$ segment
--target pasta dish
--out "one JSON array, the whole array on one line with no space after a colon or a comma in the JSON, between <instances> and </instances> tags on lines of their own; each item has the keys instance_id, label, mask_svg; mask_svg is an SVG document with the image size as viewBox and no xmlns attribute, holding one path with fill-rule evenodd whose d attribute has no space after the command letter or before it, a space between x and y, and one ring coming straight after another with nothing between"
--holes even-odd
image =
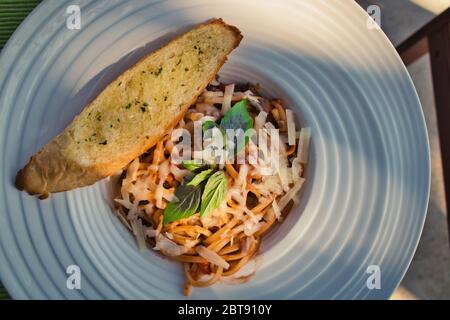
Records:
<instances>
[{"instance_id":1,"label":"pasta dish","mask_svg":"<svg viewBox=\"0 0 450 320\"><path fill-rule=\"evenodd\" d=\"M309 128L298 129L293 111L285 107L280 99L267 99L261 96L257 87L251 85L223 84L215 80L210 84L175 127L150 150L130 163L122 173L120 181L120 196L116 198L118 216L134 235L140 248L151 248L183 264L186 281L183 294L189 295L192 287L207 287L226 277L233 277L241 281L247 280L248 276L239 276L239 271L256 256L262 237L276 222L280 222L297 200L304 181L304 169L308 159L308 150L311 133ZM193 136L200 127L203 145L214 147L210 149L216 152L213 156L204 149L197 151L190 140L189 149L184 149L180 160L173 155L180 152L180 130ZM242 129L245 133L240 143L227 133L231 129ZM222 144L214 144L215 137L225 140ZM246 135L248 130L255 133ZM226 151L231 146L234 151Z\"/></svg>"}]
</instances>

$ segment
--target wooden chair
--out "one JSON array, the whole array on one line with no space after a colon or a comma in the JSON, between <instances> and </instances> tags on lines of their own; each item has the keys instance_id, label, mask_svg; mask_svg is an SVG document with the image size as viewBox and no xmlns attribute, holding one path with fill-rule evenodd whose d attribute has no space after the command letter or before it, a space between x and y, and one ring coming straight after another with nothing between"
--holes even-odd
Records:
<instances>
[{"instance_id":1,"label":"wooden chair","mask_svg":"<svg viewBox=\"0 0 450 320\"><path fill-rule=\"evenodd\" d=\"M449 8L420 29L398 46L397 50L405 64L409 65L428 52L430 57L432 75L438 128L442 158L445 190L446 194L447 216L449 235L450 239L450 133L450 8Z\"/></svg>"}]
</instances>

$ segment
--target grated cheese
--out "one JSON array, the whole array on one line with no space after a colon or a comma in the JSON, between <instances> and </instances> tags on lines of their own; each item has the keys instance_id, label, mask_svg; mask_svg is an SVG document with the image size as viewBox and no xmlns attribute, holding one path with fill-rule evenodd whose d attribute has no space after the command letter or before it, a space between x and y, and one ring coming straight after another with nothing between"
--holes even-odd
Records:
<instances>
[{"instance_id":1,"label":"grated cheese","mask_svg":"<svg viewBox=\"0 0 450 320\"><path fill-rule=\"evenodd\" d=\"M234 84L230 84L225 87L225 91L223 96L222 109L221 111L223 115L224 114L231 108L231 102L234 90Z\"/></svg>"},{"instance_id":2,"label":"grated cheese","mask_svg":"<svg viewBox=\"0 0 450 320\"><path fill-rule=\"evenodd\" d=\"M297 157L300 161L300 163L305 164L308 162L309 152L309 148L311 136L311 130L308 126L307 128L303 128L300 132L299 144Z\"/></svg>"},{"instance_id":3,"label":"grated cheese","mask_svg":"<svg viewBox=\"0 0 450 320\"><path fill-rule=\"evenodd\" d=\"M295 145L296 136L296 132L294 116L292 110L286 109L286 115L288 134L288 144L291 146Z\"/></svg>"},{"instance_id":4,"label":"grated cheese","mask_svg":"<svg viewBox=\"0 0 450 320\"><path fill-rule=\"evenodd\" d=\"M221 257L215 252L201 245L200 245L196 247L196 251L198 254L209 262L225 269L229 269L229 264Z\"/></svg>"}]
</instances>

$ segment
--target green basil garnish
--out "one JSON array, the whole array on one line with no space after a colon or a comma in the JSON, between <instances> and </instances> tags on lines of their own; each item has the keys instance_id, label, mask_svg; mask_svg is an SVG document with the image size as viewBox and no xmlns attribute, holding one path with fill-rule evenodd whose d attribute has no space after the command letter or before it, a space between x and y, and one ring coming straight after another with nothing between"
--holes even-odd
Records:
<instances>
[{"instance_id":1,"label":"green basil garnish","mask_svg":"<svg viewBox=\"0 0 450 320\"><path fill-rule=\"evenodd\" d=\"M187 218L195 214L200 209L200 216L202 217L219 207L225 197L227 189L227 180L223 171L218 171L211 175L214 169L207 169L196 175L189 175L178 188L175 193L175 199L168 204L164 212L163 224L178 220ZM206 179L208 179L206 183L204 183Z\"/></svg>"},{"instance_id":2,"label":"green basil garnish","mask_svg":"<svg viewBox=\"0 0 450 320\"><path fill-rule=\"evenodd\" d=\"M193 160L183 160L182 162L182 166L186 169L193 172L204 167L205 167L205 163L201 161Z\"/></svg>"},{"instance_id":3,"label":"green basil garnish","mask_svg":"<svg viewBox=\"0 0 450 320\"><path fill-rule=\"evenodd\" d=\"M215 122L211 120L206 120L208 121L203 122L202 127L203 132L205 132L210 129L215 128L219 128L220 130L220 127Z\"/></svg>"},{"instance_id":4,"label":"green basil garnish","mask_svg":"<svg viewBox=\"0 0 450 320\"><path fill-rule=\"evenodd\" d=\"M220 123L220 127L224 130L231 129L236 130L241 129L245 132L253 127L253 120L247 110L247 100L243 99L228 110L225 114Z\"/></svg>"},{"instance_id":5,"label":"green basil garnish","mask_svg":"<svg viewBox=\"0 0 450 320\"><path fill-rule=\"evenodd\" d=\"M228 183L227 179L223 171L218 171L213 174L215 168L210 166L206 163L193 160L184 160L181 165L192 172L177 189L175 193L175 199L168 204L164 212L163 224L166 224L173 221L190 217L200 210L200 218L204 216L218 208L224 200L226 195ZM208 120L203 123L202 127L203 133L217 127L224 135L227 129L237 130L241 129L245 134L248 130L253 128L253 120L247 110L247 100L244 99L235 104L226 112L219 125L213 121ZM238 146L238 152L248 143L249 138L246 134L244 146Z\"/></svg>"},{"instance_id":6,"label":"green basil garnish","mask_svg":"<svg viewBox=\"0 0 450 320\"><path fill-rule=\"evenodd\" d=\"M170 202L167 206L164 212L163 223L164 224L181 219L187 218L195 214L199 206L201 201L202 191L202 186L200 185L195 186L187 184L178 187L175 193L175 199Z\"/></svg>"},{"instance_id":7,"label":"green basil garnish","mask_svg":"<svg viewBox=\"0 0 450 320\"><path fill-rule=\"evenodd\" d=\"M223 171L218 171L211 176L208 180L205 187L201 200L200 216L203 217L207 214L211 212L220 206L225 197L227 189L227 179Z\"/></svg>"},{"instance_id":8,"label":"green basil garnish","mask_svg":"<svg viewBox=\"0 0 450 320\"><path fill-rule=\"evenodd\" d=\"M242 140L237 141L237 145L235 149L236 154L240 152L250 140L250 137L246 134L248 130L253 128L253 120L247 110L247 100L243 99L228 110L225 114L221 121L220 126L222 130L225 134L225 144L228 145L228 141L229 137L227 131L228 129L232 130L233 135L233 139L236 143L236 134L238 134L238 130L242 130L241 134L244 134L244 144L241 143Z\"/></svg>"},{"instance_id":9,"label":"green basil garnish","mask_svg":"<svg viewBox=\"0 0 450 320\"><path fill-rule=\"evenodd\" d=\"M213 170L214 169L209 169L202 171L193 177L193 179L187 183L187 185L196 186L197 186L205 180L212 174Z\"/></svg>"}]
</instances>

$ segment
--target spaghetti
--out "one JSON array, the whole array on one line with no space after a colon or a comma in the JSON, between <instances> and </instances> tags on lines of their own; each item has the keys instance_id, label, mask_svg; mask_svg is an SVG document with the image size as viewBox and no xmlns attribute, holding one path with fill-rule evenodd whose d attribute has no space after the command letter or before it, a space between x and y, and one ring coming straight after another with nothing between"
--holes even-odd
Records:
<instances>
[{"instance_id":1,"label":"spaghetti","mask_svg":"<svg viewBox=\"0 0 450 320\"><path fill-rule=\"evenodd\" d=\"M115 200L118 205L117 213L121 220L136 236L139 247L144 248L148 245L174 260L183 263L186 277L185 295L189 295L192 287L208 287L223 278L235 276L256 254L261 242L261 238L277 221L281 221L299 192L304 182L303 174L308 154L310 131L308 127L297 131L291 110L285 108L281 100L267 100L257 94L257 89L251 86L225 85L214 81L201 95L174 129L183 128L193 132L194 121L219 121L230 107L235 103L245 99L249 102L248 111L252 118L255 130L263 130L268 137L271 129L279 129L280 144L278 150L279 167L274 174L266 175L263 169L271 165L271 159L268 155L252 164L248 160L241 164L226 164L221 167L227 179L227 190L224 199L218 208L203 217L196 213L189 217L163 224L164 211L170 201L174 198L176 189L181 185L190 171L174 163L171 154L174 144L170 138L172 131L167 133L152 149L129 164L122 174L120 182L120 196ZM258 145L251 140L243 150L251 159L251 155L260 152Z\"/></svg>"}]
</instances>

